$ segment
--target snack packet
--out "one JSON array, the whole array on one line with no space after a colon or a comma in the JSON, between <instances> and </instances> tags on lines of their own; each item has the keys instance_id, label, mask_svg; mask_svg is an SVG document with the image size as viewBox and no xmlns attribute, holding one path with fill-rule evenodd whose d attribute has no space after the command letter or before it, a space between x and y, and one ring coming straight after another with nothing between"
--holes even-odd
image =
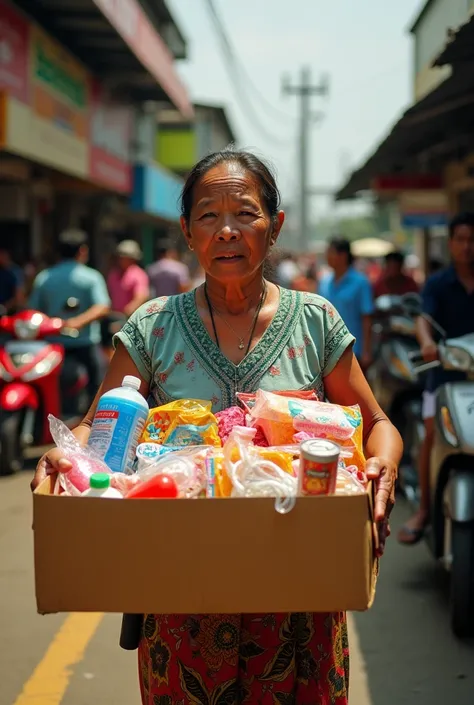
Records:
<instances>
[{"instance_id":1,"label":"snack packet","mask_svg":"<svg viewBox=\"0 0 474 705\"><path fill-rule=\"evenodd\" d=\"M195 445L209 445L220 447L221 443L218 433L216 417L211 413L212 403L208 401L185 399L172 402L166 405L152 409L149 414L141 440L142 443L152 442L164 445L180 446Z\"/></svg>"}]
</instances>

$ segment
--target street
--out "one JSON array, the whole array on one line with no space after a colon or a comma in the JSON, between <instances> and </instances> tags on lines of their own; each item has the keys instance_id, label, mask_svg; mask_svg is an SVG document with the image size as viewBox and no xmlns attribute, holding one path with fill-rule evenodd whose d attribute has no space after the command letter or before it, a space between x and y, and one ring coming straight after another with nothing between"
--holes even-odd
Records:
<instances>
[{"instance_id":1,"label":"street","mask_svg":"<svg viewBox=\"0 0 474 705\"><path fill-rule=\"evenodd\" d=\"M135 653L123 652L118 646L120 619L114 615L66 615L40 616L36 614L34 597L30 483L31 472L24 472L17 477L0 479L0 593L3 597L0 612L0 705L139 705ZM375 606L368 614L350 615L350 632L352 652L351 677L351 703L358 705L442 705L448 702L458 705L471 704L474 684L474 644L460 644L450 634L447 615L446 580L433 563L424 545L405 550L391 539L383 562ZM399 501L394 518L394 531L408 515L409 508Z\"/></svg>"}]
</instances>

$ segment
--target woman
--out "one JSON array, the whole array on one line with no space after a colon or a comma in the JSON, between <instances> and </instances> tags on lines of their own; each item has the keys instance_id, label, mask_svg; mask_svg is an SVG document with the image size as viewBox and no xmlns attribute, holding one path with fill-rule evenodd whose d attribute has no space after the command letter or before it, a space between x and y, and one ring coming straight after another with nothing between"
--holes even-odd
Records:
<instances>
[{"instance_id":1,"label":"woman","mask_svg":"<svg viewBox=\"0 0 474 705\"><path fill-rule=\"evenodd\" d=\"M388 532L388 516L393 503L394 482L401 453L401 439L377 405L352 353L353 338L337 313L322 297L283 289L263 279L263 266L284 222L277 187L269 168L252 154L227 150L206 157L191 172L183 190L181 227L188 244L206 273L205 283L194 291L146 304L131 317L117 337L117 349L99 394L119 384L126 373L142 378L142 391L158 404L185 397L212 399L214 411L233 405L238 391L315 388L321 396L343 405L360 404L364 420L368 475L377 481L376 513L382 545ZM139 675L143 703L248 703L346 704L348 688L348 649L345 613L328 614L192 615L145 615L139 654ZM39 462L35 483L49 470L67 471L69 463L55 449ZM75 432L80 441L86 443L95 406ZM225 577L216 590L225 589ZM190 575L190 590L197 577Z\"/></svg>"}]
</instances>

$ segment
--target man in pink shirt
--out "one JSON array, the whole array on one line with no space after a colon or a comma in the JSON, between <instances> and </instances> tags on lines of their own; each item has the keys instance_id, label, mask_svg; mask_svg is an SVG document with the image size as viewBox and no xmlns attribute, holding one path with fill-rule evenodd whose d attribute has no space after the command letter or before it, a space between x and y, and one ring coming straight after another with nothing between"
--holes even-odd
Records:
<instances>
[{"instance_id":1,"label":"man in pink shirt","mask_svg":"<svg viewBox=\"0 0 474 705\"><path fill-rule=\"evenodd\" d=\"M107 282L111 303L111 310L118 313L122 313L129 317L138 308L150 298L149 280L147 274L138 264L142 257L141 251L138 243L132 240L123 240L116 249L117 263L108 276Z\"/></svg>"}]
</instances>

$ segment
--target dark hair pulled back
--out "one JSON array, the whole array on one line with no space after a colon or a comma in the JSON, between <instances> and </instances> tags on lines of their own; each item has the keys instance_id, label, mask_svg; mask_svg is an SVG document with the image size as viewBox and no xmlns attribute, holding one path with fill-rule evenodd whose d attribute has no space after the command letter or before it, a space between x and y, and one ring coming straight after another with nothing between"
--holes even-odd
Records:
<instances>
[{"instance_id":1,"label":"dark hair pulled back","mask_svg":"<svg viewBox=\"0 0 474 705\"><path fill-rule=\"evenodd\" d=\"M180 206L181 214L189 224L191 210L193 205L194 191L197 184L204 175L212 169L222 164L235 163L256 178L261 186L261 194L264 205L273 222L275 222L280 208L281 198L272 167L264 161L252 153L244 150L237 150L230 146L222 150L208 155L199 161L190 172L182 190Z\"/></svg>"}]
</instances>

